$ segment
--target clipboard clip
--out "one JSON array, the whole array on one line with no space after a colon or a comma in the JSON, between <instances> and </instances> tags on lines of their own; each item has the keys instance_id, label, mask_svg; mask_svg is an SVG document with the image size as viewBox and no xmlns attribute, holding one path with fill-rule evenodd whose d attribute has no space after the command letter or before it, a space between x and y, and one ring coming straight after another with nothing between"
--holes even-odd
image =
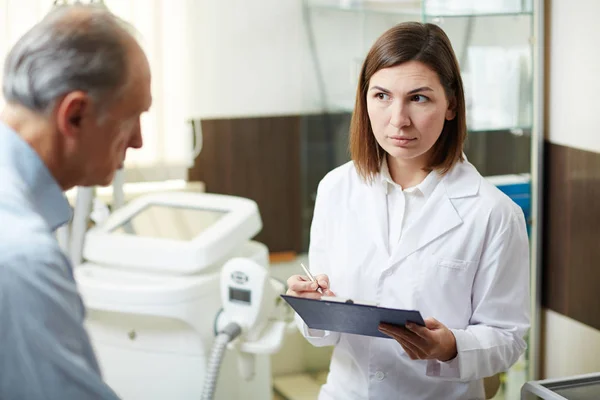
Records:
<instances>
[{"instance_id":1,"label":"clipboard clip","mask_svg":"<svg viewBox=\"0 0 600 400\"><path fill-rule=\"evenodd\" d=\"M349 298L345 298L336 296L321 296L321 300L325 301L340 302L340 303L355 304L371 306L378 306L378 304L377 303L361 301L355 301Z\"/></svg>"}]
</instances>

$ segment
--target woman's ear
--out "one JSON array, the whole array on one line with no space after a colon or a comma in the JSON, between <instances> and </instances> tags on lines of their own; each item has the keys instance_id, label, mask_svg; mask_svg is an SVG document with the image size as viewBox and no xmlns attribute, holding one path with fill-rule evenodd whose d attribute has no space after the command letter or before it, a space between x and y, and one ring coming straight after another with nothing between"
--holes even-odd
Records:
<instances>
[{"instance_id":1,"label":"woman's ear","mask_svg":"<svg viewBox=\"0 0 600 400\"><path fill-rule=\"evenodd\" d=\"M456 115L456 102L454 97L451 101L449 101L448 108L446 111L445 118L446 120L450 120L449 121L454 119Z\"/></svg>"}]
</instances>

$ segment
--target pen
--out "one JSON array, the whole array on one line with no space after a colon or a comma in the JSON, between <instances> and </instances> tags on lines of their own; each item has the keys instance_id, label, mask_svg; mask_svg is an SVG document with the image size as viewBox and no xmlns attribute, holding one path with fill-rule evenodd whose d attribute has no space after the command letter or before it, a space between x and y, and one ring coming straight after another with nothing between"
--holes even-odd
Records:
<instances>
[{"instance_id":1,"label":"pen","mask_svg":"<svg viewBox=\"0 0 600 400\"><path fill-rule=\"evenodd\" d=\"M301 266L311 282L316 282L315 278L313 276L310 272L304 265L303 263L300 263ZM319 285L316 290L320 293L323 294L323 292ZM318 282L317 281L317 286L318 284Z\"/></svg>"}]
</instances>

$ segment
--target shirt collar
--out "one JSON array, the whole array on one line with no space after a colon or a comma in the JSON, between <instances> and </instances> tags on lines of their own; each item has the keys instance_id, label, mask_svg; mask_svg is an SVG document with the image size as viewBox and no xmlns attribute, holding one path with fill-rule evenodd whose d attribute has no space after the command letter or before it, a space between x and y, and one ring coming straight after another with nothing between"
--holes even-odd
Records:
<instances>
[{"instance_id":1,"label":"shirt collar","mask_svg":"<svg viewBox=\"0 0 600 400\"><path fill-rule=\"evenodd\" d=\"M39 156L13 129L0 122L0 167L10 169L12 174L19 178L23 184L35 208L45 220L49 228L53 231L70 220L71 216L71 208L61 188Z\"/></svg>"},{"instance_id":2,"label":"shirt collar","mask_svg":"<svg viewBox=\"0 0 600 400\"><path fill-rule=\"evenodd\" d=\"M429 197L441 179L440 175L434 170L428 174L422 182L415 186L411 188L407 188L410 192L414 187L414 191L418 191L424 195L425 199ZM388 165L387 161L387 157L384 157L381 167L380 172L380 178L386 194L388 194L391 188L396 187L402 190L401 186L394 182L390 174Z\"/></svg>"}]
</instances>

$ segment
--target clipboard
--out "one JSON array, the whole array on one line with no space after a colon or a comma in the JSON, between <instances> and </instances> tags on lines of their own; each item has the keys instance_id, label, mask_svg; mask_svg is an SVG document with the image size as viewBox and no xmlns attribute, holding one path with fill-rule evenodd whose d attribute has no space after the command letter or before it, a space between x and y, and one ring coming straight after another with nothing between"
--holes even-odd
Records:
<instances>
[{"instance_id":1,"label":"clipboard","mask_svg":"<svg viewBox=\"0 0 600 400\"><path fill-rule=\"evenodd\" d=\"M285 295L280 295L299 315L309 328L391 339L391 338L378 330L379 323L386 323L403 326L409 321L425 327L424 321L419 311L387 308L357 303L303 298Z\"/></svg>"}]
</instances>

